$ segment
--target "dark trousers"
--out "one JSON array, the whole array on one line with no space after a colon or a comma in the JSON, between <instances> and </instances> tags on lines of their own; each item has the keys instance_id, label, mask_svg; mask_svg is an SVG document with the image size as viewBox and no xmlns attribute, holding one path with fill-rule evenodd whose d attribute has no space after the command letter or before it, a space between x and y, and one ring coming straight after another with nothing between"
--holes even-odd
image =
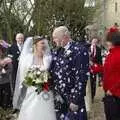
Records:
<instances>
[{"instance_id":1,"label":"dark trousers","mask_svg":"<svg viewBox=\"0 0 120 120\"><path fill-rule=\"evenodd\" d=\"M110 96L106 95L103 99L104 103L104 107L106 118L106 120L120 120L120 98L112 96Z\"/></svg>"},{"instance_id":2,"label":"dark trousers","mask_svg":"<svg viewBox=\"0 0 120 120\"><path fill-rule=\"evenodd\" d=\"M17 73L14 69L12 72L12 86L13 92L15 90L16 78Z\"/></svg>"},{"instance_id":3,"label":"dark trousers","mask_svg":"<svg viewBox=\"0 0 120 120\"><path fill-rule=\"evenodd\" d=\"M6 108L11 107L11 101L12 103L11 94L10 83L5 83L7 84L1 84L0 87L0 105L2 108Z\"/></svg>"},{"instance_id":4,"label":"dark trousers","mask_svg":"<svg viewBox=\"0 0 120 120\"><path fill-rule=\"evenodd\" d=\"M94 99L96 92L96 75L92 74L90 76L91 88L92 101L94 101Z\"/></svg>"}]
</instances>

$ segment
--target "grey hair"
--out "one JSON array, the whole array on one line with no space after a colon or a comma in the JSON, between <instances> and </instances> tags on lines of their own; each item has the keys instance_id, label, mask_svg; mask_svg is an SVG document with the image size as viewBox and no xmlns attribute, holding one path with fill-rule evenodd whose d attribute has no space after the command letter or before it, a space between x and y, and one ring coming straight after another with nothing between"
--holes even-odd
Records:
<instances>
[{"instance_id":1,"label":"grey hair","mask_svg":"<svg viewBox=\"0 0 120 120\"><path fill-rule=\"evenodd\" d=\"M17 33L16 35L16 39L18 36L24 36L24 34L22 33Z\"/></svg>"},{"instance_id":2,"label":"grey hair","mask_svg":"<svg viewBox=\"0 0 120 120\"><path fill-rule=\"evenodd\" d=\"M70 32L66 26L61 26L59 27L58 27L54 29L54 33L62 33L62 35L66 35L70 37L71 36Z\"/></svg>"}]
</instances>

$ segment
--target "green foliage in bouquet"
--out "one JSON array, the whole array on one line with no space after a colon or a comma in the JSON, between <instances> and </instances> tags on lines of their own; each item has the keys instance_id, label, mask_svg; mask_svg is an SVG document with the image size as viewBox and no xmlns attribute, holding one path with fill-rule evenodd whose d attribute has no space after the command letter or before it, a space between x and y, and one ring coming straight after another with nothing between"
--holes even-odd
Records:
<instances>
[{"instance_id":1,"label":"green foliage in bouquet","mask_svg":"<svg viewBox=\"0 0 120 120\"><path fill-rule=\"evenodd\" d=\"M47 84L49 79L50 79L50 75L48 71L41 71L39 66L31 66L33 67L29 68L28 72L26 74L23 84L25 84L27 86L32 86L36 87L36 91L39 92L41 92L42 91L45 84Z\"/></svg>"}]
</instances>

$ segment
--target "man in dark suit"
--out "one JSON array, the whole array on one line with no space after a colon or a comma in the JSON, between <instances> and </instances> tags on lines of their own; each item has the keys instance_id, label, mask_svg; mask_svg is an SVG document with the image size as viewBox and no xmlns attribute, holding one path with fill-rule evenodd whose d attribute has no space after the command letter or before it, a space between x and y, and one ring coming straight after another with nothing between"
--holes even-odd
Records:
<instances>
[{"instance_id":1,"label":"man in dark suit","mask_svg":"<svg viewBox=\"0 0 120 120\"><path fill-rule=\"evenodd\" d=\"M93 64L97 64L102 65L102 60L101 49L98 45L98 39L97 38L93 38L93 39L91 43L90 52L91 61ZM91 80L90 78L91 84L91 88L92 100L94 103L94 99L96 92L96 74L92 74L92 72L90 76Z\"/></svg>"},{"instance_id":2,"label":"man in dark suit","mask_svg":"<svg viewBox=\"0 0 120 120\"><path fill-rule=\"evenodd\" d=\"M86 83L88 78L87 74L89 66L89 57L87 49L81 44L73 41L72 40L70 36L70 34L68 30L65 26L61 26L57 28L56 28L53 33L53 40L59 48L59 49L54 51L52 55L53 55L53 60L51 66L51 74L54 81L54 90L57 94L57 98L56 96L58 102L55 102L55 107L57 103L65 104L63 105L60 106L62 107L57 107L56 112L57 110L57 120L87 120L87 116L86 111L84 98L86 91Z\"/></svg>"},{"instance_id":3,"label":"man in dark suit","mask_svg":"<svg viewBox=\"0 0 120 120\"><path fill-rule=\"evenodd\" d=\"M15 88L16 76L18 67L19 57L23 47L24 39L24 35L22 33L18 33L16 36L16 42L14 43L13 44L8 50L8 56L12 58L12 62L13 66L12 74L13 86L13 91Z\"/></svg>"}]
</instances>

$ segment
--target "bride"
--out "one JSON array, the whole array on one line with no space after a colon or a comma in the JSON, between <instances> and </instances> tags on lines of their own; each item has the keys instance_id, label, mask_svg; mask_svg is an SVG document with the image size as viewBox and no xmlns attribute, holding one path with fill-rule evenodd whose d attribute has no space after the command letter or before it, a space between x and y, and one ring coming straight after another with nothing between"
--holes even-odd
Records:
<instances>
[{"instance_id":1,"label":"bride","mask_svg":"<svg viewBox=\"0 0 120 120\"><path fill-rule=\"evenodd\" d=\"M20 89L23 87L23 83L25 79L26 74L30 67L35 66L39 66L39 69L42 71L47 71L49 68L51 61L52 58L51 57L49 46L47 40L46 41L43 37L37 36L36 35L33 39L29 39L25 42L22 54L21 54L19 66L18 72L19 80L16 84L16 88L17 87L15 92L13 104L15 107L15 105L20 107L20 103L18 102L20 98L22 90ZM36 92L36 87L32 86L28 86L26 90L26 95L24 90L24 92L25 96L22 103L18 120L56 120L56 117L54 107L54 103L53 94L51 90L47 91L40 91L39 94Z\"/></svg>"}]
</instances>

